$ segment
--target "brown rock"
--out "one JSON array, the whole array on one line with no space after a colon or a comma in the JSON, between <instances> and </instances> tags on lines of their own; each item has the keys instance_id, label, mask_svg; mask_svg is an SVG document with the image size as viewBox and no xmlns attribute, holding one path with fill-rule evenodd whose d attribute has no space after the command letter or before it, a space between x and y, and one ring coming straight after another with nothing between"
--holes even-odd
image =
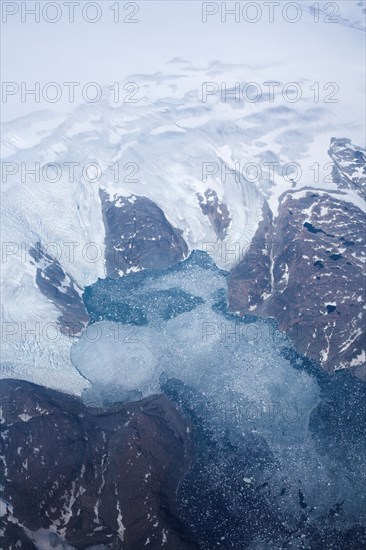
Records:
<instances>
[{"instance_id":1,"label":"brown rock","mask_svg":"<svg viewBox=\"0 0 366 550\"><path fill-rule=\"evenodd\" d=\"M264 209L264 218L245 257L232 271L228 279L229 308L242 314L250 312L256 315L275 318L279 323L279 328L288 334L295 343L298 351L319 362L325 370L330 371L343 368L349 369L360 377L365 377L365 351L364 312L363 306L365 283L364 273L365 218L364 213L354 205L329 194L308 191L297 198L295 192L289 192L283 195L277 216L273 222L268 209Z\"/></svg>"},{"instance_id":2,"label":"brown rock","mask_svg":"<svg viewBox=\"0 0 366 550\"><path fill-rule=\"evenodd\" d=\"M15 380L2 380L0 385L3 406L2 423L4 437L1 441L3 496L7 508L3 547L9 548L20 538L26 539L29 549L41 536L51 544L52 537L65 542L78 549L100 544L112 549L162 548L191 549L198 548L189 531L178 517L175 491L178 484L188 468L191 460L191 445L188 437L187 422L165 396L159 395L108 409L87 408L79 399L26 382Z\"/></svg>"}]
</instances>

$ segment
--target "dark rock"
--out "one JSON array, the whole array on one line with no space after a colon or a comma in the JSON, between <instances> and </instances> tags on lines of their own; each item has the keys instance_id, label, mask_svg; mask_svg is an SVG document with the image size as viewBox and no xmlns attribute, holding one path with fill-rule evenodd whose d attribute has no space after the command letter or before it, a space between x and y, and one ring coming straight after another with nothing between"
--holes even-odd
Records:
<instances>
[{"instance_id":1,"label":"dark rock","mask_svg":"<svg viewBox=\"0 0 366 550\"><path fill-rule=\"evenodd\" d=\"M15 380L2 380L0 387L2 398L1 472L6 509L2 548L36 549L41 538L48 549L53 547L52 538L63 544L68 543L73 548L82 549L97 545L110 549L142 549L149 538L148 547L153 549L170 548L186 550L198 548L189 531L178 517L175 493L177 486L190 464L191 450L187 422L165 396L155 396L136 402L107 409L88 408L77 398L26 382Z\"/></svg>"},{"instance_id":2,"label":"dark rock","mask_svg":"<svg viewBox=\"0 0 366 550\"><path fill-rule=\"evenodd\" d=\"M340 189L346 189L355 191L361 198L366 198L366 151L360 147L353 145L349 139L343 138L332 138L330 148L328 152L334 163L332 173L332 177L334 181Z\"/></svg>"},{"instance_id":3,"label":"dark rock","mask_svg":"<svg viewBox=\"0 0 366 550\"><path fill-rule=\"evenodd\" d=\"M221 202L220 201L215 191L211 189L207 189L204 193L204 197L198 193L197 196L201 210L208 218L217 236L220 240L224 239L229 225L231 221L230 213L226 204Z\"/></svg>"},{"instance_id":4,"label":"dark rock","mask_svg":"<svg viewBox=\"0 0 366 550\"><path fill-rule=\"evenodd\" d=\"M124 274L137 269L164 269L181 261L187 256L188 248L179 230L173 227L167 219L159 206L146 197L132 195L128 197L115 195L111 197L106 191L101 189L100 196L102 205L103 219L106 233L105 242L106 249L105 256L106 271L107 277L117 278Z\"/></svg>"},{"instance_id":5,"label":"dark rock","mask_svg":"<svg viewBox=\"0 0 366 550\"><path fill-rule=\"evenodd\" d=\"M87 324L89 319L88 314L82 300L82 290L71 276L63 270L58 260L54 258L45 252L40 242L37 242L35 247L31 247L29 251L31 256L36 263L37 267L36 274L36 284L44 296L53 302L56 307L62 314L58 319L61 331L68 336L78 335L84 329Z\"/></svg>"}]
</instances>

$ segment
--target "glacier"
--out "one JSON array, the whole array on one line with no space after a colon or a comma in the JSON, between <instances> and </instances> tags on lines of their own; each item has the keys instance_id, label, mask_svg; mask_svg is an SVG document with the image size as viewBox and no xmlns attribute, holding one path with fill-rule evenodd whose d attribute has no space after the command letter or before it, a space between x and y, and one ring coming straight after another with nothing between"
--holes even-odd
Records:
<instances>
[{"instance_id":1,"label":"glacier","mask_svg":"<svg viewBox=\"0 0 366 550\"><path fill-rule=\"evenodd\" d=\"M29 252L38 242L56 252L60 265L79 287L83 288L106 276L106 234L103 222L100 192L104 190L111 196L142 196L154 201L163 211L168 221L180 232L189 249L207 251L221 269L229 270L243 258L262 219L262 207L266 200L275 216L279 197L293 185L282 173L282 167L294 162L301 166L302 174L296 188L309 187L336 190L337 185L322 168L328 161L327 152L331 136L347 134L357 144L363 140L359 116L354 116L353 103L362 104L358 85L348 93L354 69L350 63L342 74L344 109L338 110L338 104L314 102L312 82L332 81L332 69L320 67L306 58L301 66L304 94L298 103L286 103L279 87L271 104L266 93L257 103L235 102L230 95L223 102L219 93L202 102L202 87L205 82L225 82L228 90L236 83L279 81L283 85L297 75L299 63L293 59L288 63L265 63L259 59L257 64L211 62L203 66L177 57L160 72L124 75L120 81L122 87L132 81L139 84L139 103L116 104L107 85L100 103L78 105L69 113L39 111L5 123L1 139L3 163L17 170L3 177L1 211L2 217L3 275L1 284L3 299L2 317L4 322L18 327L17 333L3 339L3 364L0 375L21 378L79 395L88 384L70 363L70 350L74 340L61 334L55 341L43 338L22 337L22 326L30 332L39 324L42 330L49 322L57 324L58 312L54 304L44 298L34 284L35 267L31 265ZM209 190L228 211L228 224L223 235L218 237L214 225L201 209L200 198ZM243 176L243 168L253 162L265 167L264 162L278 162L280 167L271 177L265 168L259 182ZM53 182L44 177L43 168L53 163L61 167L61 177ZM362 199L351 191L346 191L345 199L363 208ZM100 179L84 172L89 162L100 168ZM315 182L312 167L316 161L320 167L320 182ZM352 30L341 25L336 32L347 35ZM72 178L68 167L70 162L78 162ZM209 166L214 171L203 178L203 166ZM33 169L39 163L38 175L23 172Z\"/></svg>"}]
</instances>

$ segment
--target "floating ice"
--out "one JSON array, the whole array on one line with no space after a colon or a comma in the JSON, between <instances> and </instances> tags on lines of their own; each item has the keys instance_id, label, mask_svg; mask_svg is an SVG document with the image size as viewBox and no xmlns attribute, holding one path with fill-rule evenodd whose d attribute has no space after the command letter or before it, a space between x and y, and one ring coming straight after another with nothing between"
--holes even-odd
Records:
<instances>
[{"instance_id":1,"label":"floating ice","mask_svg":"<svg viewBox=\"0 0 366 550\"><path fill-rule=\"evenodd\" d=\"M296 523L301 515L319 524L330 521L344 525L366 517L366 504L360 479L366 479L362 436L356 431L360 429L359 411L354 411L354 417L344 430L342 414L348 415L351 400L361 401L356 386L328 382L329 376L308 363L308 368L303 368L304 360L296 354L286 337L277 330L274 322L249 316L242 318L226 312L226 272L219 270L205 253L195 251L185 262L161 272L146 271L130 274L118 280L101 280L86 290L84 298L91 318L95 320L72 350L72 361L83 375L92 382L92 392L85 398L107 403L131 398L132 391L136 398L163 391L189 414L203 432L209 434L210 444L216 449L225 443L246 456L246 468L238 480L238 469L224 473L231 450L226 449L222 460L210 466L210 483L217 487L231 484L235 495L230 494L227 500L228 510L240 505L241 488L268 487L268 498L281 521ZM327 402L339 399L339 409L333 407L327 412ZM342 395L345 386L349 388L349 396ZM200 445L201 437L195 431L194 437Z\"/></svg>"}]
</instances>

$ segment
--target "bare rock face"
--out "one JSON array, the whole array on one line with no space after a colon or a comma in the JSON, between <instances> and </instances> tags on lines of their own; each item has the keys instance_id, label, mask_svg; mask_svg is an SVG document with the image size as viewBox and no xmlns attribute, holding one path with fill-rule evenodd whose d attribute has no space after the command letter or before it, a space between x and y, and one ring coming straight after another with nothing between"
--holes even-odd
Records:
<instances>
[{"instance_id":1,"label":"bare rock face","mask_svg":"<svg viewBox=\"0 0 366 550\"><path fill-rule=\"evenodd\" d=\"M345 368L350 369L358 376L365 378L364 290L365 286L364 270L365 252L365 214L354 205L323 192L302 191L300 196L290 192L283 195L277 216L274 221L269 210L264 209L264 217L246 256L232 271L228 279L229 308L242 314L250 312L256 315L276 318L280 327L295 343L298 351L317 361L328 371Z\"/></svg>"},{"instance_id":2,"label":"bare rock face","mask_svg":"<svg viewBox=\"0 0 366 550\"><path fill-rule=\"evenodd\" d=\"M2 548L22 549L45 548L83 549L87 548L110 549L171 548L185 550L198 548L189 531L177 516L176 487L190 465L191 450L187 424L178 411L165 396L154 396L143 400L106 409L87 408L79 399L19 380L3 380L0 387L2 398L1 474L2 478Z\"/></svg>"},{"instance_id":3,"label":"bare rock face","mask_svg":"<svg viewBox=\"0 0 366 550\"><path fill-rule=\"evenodd\" d=\"M360 147L353 145L349 139L343 138L332 138L330 148L328 152L334 163L332 174L333 181L337 184L338 188L352 190L363 198L366 198L366 151Z\"/></svg>"},{"instance_id":4,"label":"bare rock face","mask_svg":"<svg viewBox=\"0 0 366 550\"><path fill-rule=\"evenodd\" d=\"M130 271L149 268L154 269L163 269L175 264L184 259L188 252L188 248L179 230L173 227L166 218L163 211L152 201L145 197L132 195L128 197L114 195L112 198L107 192L101 189L100 194L102 205L103 218L106 232L105 242L106 248L105 257L106 273L108 278L116 278Z\"/></svg>"},{"instance_id":5,"label":"bare rock face","mask_svg":"<svg viewBox=\"0 0 366 550\"><path fill-rule=\"evenodd\" d=\"M79 334L88 323L89 317L82 299L82 290L70 275L64 271L58 260L49 255L43 248L41 243L37 242L35 246L31 248L29 252L37 267L36 272L36 284L44 296L53 302L61 313L61 316L57 318L61 331L67 335L73 336Z\"/></svg>"},{"instance_id":6,"label":"bare rock face","mask_svg":"<svg viewBox=\"0 0 366 550\"><path fill-rule=\"evenodd\" d=\"M207 216L218 238L221 240L225 239L226 232L231 220L230 214L227 205L224 203L220 202L216 192L211 189L207 189L204 194L204 196L198 193L197 196L201 210Z\"/></svg>"}]
</instances>

